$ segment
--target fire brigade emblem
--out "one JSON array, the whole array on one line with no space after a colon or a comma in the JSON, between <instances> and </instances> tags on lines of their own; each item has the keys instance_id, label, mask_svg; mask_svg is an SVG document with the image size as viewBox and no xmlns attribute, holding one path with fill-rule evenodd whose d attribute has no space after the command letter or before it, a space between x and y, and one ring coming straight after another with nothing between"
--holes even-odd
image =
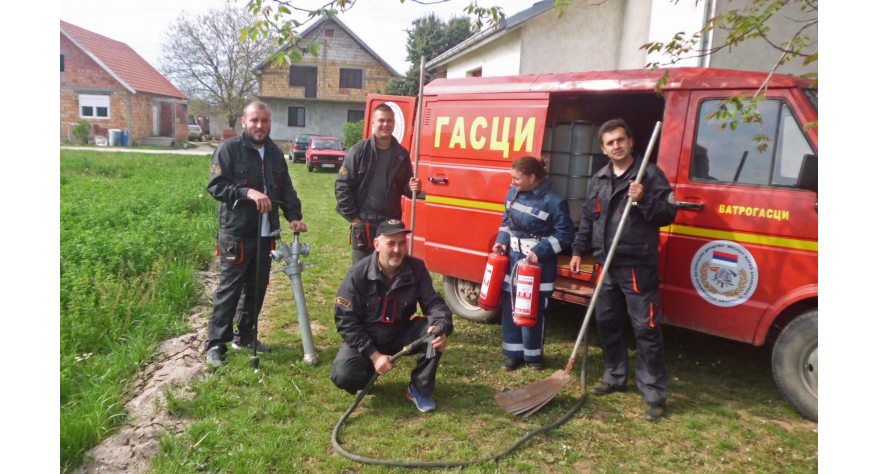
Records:
<instances>
[{"instance_id":1,"label":"fire brigade emblem","mask_svg":"<svg viewBox=\"0 0 880 474\"><path fill-rule=\"evenodd\" d=\"M714 305L724 307L730 307L738 305L748 300L754 293L757 287L759 274L757 265L753 256L746 248L736 242L728 241L714 241L706 244L697 251L692 261L691 270L691 276L694 287L703 299Z\"/></svg>"}]
</instances>

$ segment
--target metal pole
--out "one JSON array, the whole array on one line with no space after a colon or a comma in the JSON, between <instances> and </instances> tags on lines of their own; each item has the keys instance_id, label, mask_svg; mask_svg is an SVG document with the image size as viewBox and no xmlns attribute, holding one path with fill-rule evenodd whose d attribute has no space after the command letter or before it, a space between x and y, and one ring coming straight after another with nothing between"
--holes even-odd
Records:
<instances>
[{"instance_id":1,"label":"metal pole","mask_svg":"<svg viewBox=\"0 0 880 474\"><path fill-rule=\"evenodd\" d=\"M425 58L423 54L421 58L417 109L414 126L415 140L414 152L414 161L413 170L415 179L418 179L418 169L421 125L422 121L422 112L423 90L425 71ZM415 218L417 203L417 194L414 190L412 193L412 204L410 224L410 229L413 233L410 235L409 248L409 254L412 256L415 237L414 229L415 223Z\"/></svg>"},{"instance_id":2,"label":"metal pole","mask_svg":"<svg viewBox=\"0 0 880 474\"><path fill-rule=\"evenodd\" d=\"M299 239L299 232L295 232L294 241L292 247L292 257L296 262L299 272L297 273L289 273L292 289L294 296L298 319L298 324L300 328L304 352L304 356L303 360L310 365L316 365L318 362L318 356L314 344L306 305L301 273L303 269L304 265L300 258L300 254L302 249Z\"/></svg>"},{"instance_id":3,"label":"metal pole","mask_svg":"<svg viewBox=\"0 0 880 474\"><path fill-rule=\"evenodd\" d=\"M278 262L284 262L288 264L282 269L271 273L283 272L288 275L294 297L303 345L304 355L303 360L310 365L318 364L319 358L314 345L310 324L301 275L305 267L314 263L304 263L301 258L310 255L310 245L299 241L299 232L294 232L294 240L289 247L280 237L280 229L272 233L277 243L276 249L271 252L272 259Z\"/></svg>"}]
</instances>

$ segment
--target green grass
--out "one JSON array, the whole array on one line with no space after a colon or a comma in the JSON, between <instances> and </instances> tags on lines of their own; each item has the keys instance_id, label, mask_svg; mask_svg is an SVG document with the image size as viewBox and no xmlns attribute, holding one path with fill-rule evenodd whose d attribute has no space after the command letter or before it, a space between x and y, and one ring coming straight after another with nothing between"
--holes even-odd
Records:
<instances>
[{"instance_id":1,"label":"green grass","mask_svg":"<svg viewBox=\"0 0 880 474\"><path fill-rule=\"evenodd\" d=\"M159 342L190 330L184 317L203 292L192 271L204 268L213 256L213 242L216 235L216 203L204 190L208 174L210 157L172 156L61 150L61 266L60 431L62 471L81 464L83 453L125 420L122 404L126 401L132 377L155 352Z\"/></svg>"},{"instance_id":2,"label":"green grass","mask_svg":"<svg viewBox=\"0 0 880 474\"><path fill-rule=\"evenodd\" d=\"M215 472L255 473L318 472L386 472L383 468L358 465L334 453L330 441L331 429L354 398L333 386L329 378L331 364L341 342L333 322L333 303L339 282L350 265L347 223L335 213L334 173L308 173L302 164L288 164L310 228L303 239L312 245L310 261L317 262L303 274L309 309L321 362L316 368L304 364L295 308L288 281L281 273L272 276L269 299L260 316L261 337L273 345L273 352L262 356L259 373L248 367L248 354L232 353L228 364L200 382L192 384L193 397L172 397L168 406L173 415L193 422L184 435L164 437L153 470L164 473ZM653 424L644 420L644 405L631 380L630 392L601 398L591 397L582 411L563 427L540 436L500 462L463 469L468 472L812 472L818 470L818 425L803 421L776 390L769 367L769 350L666 326L664 336L671 383L667 417ZM500 327L456 320L456 332L441 363L435 395L439 411L422 416L403 395L414 360L407 358L390 374L381 378L342 431L341 442L351 452L370 457L432 461L471 459L497 453L526 432L559 418L581 394L576 379L550 404L528 421L515 420L495 406L495 392L541 380L565 365L585 308L554 303L546 341L548 370L542 373L523 371L511 374L500 372ZM596 337L591 330L588 384L596 383L604 366Z\"/></svg>"}]
</instances>

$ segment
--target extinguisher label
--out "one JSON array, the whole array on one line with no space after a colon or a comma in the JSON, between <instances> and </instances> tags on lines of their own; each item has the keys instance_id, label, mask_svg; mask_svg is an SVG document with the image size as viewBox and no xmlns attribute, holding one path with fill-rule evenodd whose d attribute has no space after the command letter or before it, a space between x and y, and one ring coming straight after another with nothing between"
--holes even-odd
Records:
<instances>
[{"instance_id":1,"label":"extinguisher label","mask_svg":"<svg viewBox=\"0 0 880 474\"><path fill-rule=\"evenodd\" d=\"M517 279L515 307L514 311L522 316L531 316L532 301L534 286L534 277L529 276L519 275Z\"/></svg>"},{"instance_id":2,"label":"extinguisher label","mask_svg":"<svg viewBox=\"0 0 880 474\"><path fill-rule=\"evenodd\" d=\"M491 264L487 264L482 283L480 295L480 299L481 298L486 300L493 271L493 267Z\"/></svg>"}]
</instances>

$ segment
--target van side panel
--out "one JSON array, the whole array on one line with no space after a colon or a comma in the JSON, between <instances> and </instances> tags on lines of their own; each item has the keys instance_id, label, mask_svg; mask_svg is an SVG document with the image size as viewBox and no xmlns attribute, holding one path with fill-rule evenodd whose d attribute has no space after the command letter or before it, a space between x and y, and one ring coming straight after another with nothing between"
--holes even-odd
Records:
<instances>
[{"instance_id":1,"label":"van side panel","mask_svg":"<svg viewBox=\"0 0 880 474\"><path fill-rule=\"evenodd\" d=\"M540 156L548 104L548 94L490 94L426 97L421 134L419 173L425 195L424 259L431 271L454 277L477 282L481 280L487 256L496 238L504 207L503 201L510 186L510 163L522 156Z\"/></svg>"}]
</instances>

